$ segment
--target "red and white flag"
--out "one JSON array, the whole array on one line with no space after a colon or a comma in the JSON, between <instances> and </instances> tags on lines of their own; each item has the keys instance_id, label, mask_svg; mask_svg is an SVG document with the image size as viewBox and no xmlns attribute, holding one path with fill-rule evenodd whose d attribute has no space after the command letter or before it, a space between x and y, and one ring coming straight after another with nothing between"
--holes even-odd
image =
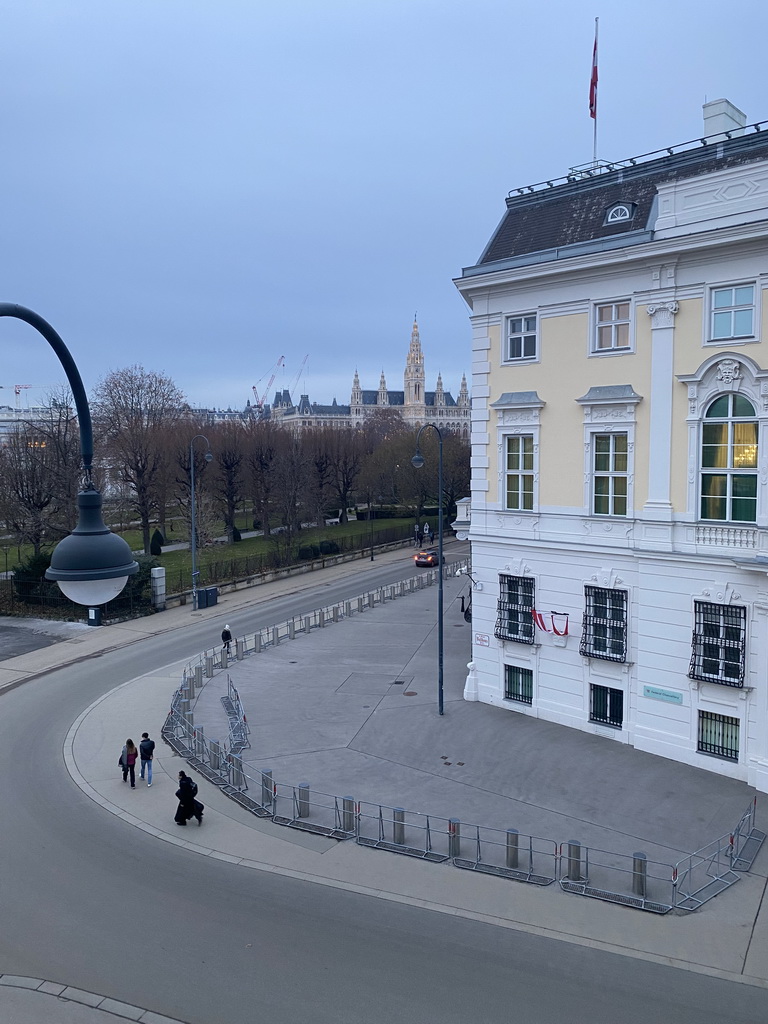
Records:
<instances>
[{"instance_id":1,"label":"red and white flag","mask_svg":"<svg viewBox=\"0 0 768 1024\"><path fill-rule=\"evenodd\" d=\"M535 625L538 629L547 632L551 632L551 630L547 628L543 615L539 612L533 608L532 613L532 618Z\"/></svg>"},{"instance_id":2,"label":"red and white flag","mask_svg":"<svg viewBox=\"0 0 768 1024\"><path fill-rule=\"evenodd\" d=\"M598 69L598 43L597 20L596 18L595 34L589 94L589 109L590 117L596 120L597 116Z\"/></svg>"}]
</instances>

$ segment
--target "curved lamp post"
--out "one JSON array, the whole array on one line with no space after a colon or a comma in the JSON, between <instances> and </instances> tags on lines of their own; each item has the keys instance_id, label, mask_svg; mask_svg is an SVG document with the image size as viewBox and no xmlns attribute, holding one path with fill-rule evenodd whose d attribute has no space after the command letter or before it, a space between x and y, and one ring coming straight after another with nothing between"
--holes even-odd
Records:
<instances>
[{"instance_id":1,"label":"curved lamp post","mask_svg":"<svg viewBox=\"0 0 768 1024\"><path fill-rule=\"evenodd\" d=\"M193 449L194 441L199 438L203 439L208 447L205 456L206 463L213 459L208 439L205 435L199 434L193 437L190 442L190 477L191 499L191 539L190 544L192 568L192 602L193 610L197 610L197 581L199 573L197 569L196 557L197 547L196 520L195 476L194 467L194 453Z\"/></svg>"},{"instance_id":2,"label":"curved lamp post","mask_svg":"<svg viewBox=\"0 0 768 1024\"><path fill-rule=\"evenodd\" d=\"M79 516L76 528L57 545L53 552L49 569L45 573L46 578L57 582L63 593L75 603L94 608L106 603L118 595L129 577L138 571L138 566L126 541L109 530L101 517L102 496L92 483L93 439L91 417L85 390L77 367L68 349L56 331L39 315L20 305L0 302L0 317L10 317L24 321L37 330L52 347L64 370L74 399L78 418L84 485L77 498ZM94 615L94 625L101 621Z\"/></svg>"},{"instance_id":3,"label":"curved lamp post","mask_svg":"<svg viewBox=\"0 0 768 1024\"><path fill-rule=\"evenodd\" d=\"M438 713L443 716L443 665L444 661L443 650L443 441L441 431L435 424L427 423L419 429L416 439L416 452L411 461L413 466L418 469L424 466L425 461L420 451L419 443L422 432L428 428L434 429L438 436L438 560L439 564L438 609Z\"/></svg>"}]
</instances>

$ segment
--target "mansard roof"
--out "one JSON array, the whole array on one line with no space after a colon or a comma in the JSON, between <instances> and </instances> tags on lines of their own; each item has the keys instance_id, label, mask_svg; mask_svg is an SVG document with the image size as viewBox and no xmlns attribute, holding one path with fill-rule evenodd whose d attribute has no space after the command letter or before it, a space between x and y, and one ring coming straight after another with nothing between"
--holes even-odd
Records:
<instances>
[{"instance_id":1,"label":"mansard roof","mask_svg":"<svg viewBox=\"0 0 768 1024\"><path fill-rule=\"evenodd\" d=\"M506 201L507 211L475 267L465 268L462 276L467 277L493 269L557 259L599 249L621 247L650 240L655 219L654 201L658 185L768 158L768 132L751 125L742 136L726 140L721 135L687 144L697 147L677 152L671 146L663 156L647 160L639 157L616 164L600 164L594 169L575 170L560 184L546 182L511 192ZM628 205L630 218L610 222L606 214L616 204Z\"/></svg>"},{"instance_id":2,"label":"mansard roof","mask_svg":"<svg viewBox=\"0 0 768 1024\"><path fill-rule=\"evenodd\" d=\"M405 406L405 395L404 391L396 391L388 390L387 393L389 407ZM362 390L362 405L374 406L378 404L378 390ZM435 398L436 392L428 390L425 394L425 406L434 406L436 403ZM457 406L457 404L450 392L443 391L444 406Z\"/></svg>"}]
</instances>

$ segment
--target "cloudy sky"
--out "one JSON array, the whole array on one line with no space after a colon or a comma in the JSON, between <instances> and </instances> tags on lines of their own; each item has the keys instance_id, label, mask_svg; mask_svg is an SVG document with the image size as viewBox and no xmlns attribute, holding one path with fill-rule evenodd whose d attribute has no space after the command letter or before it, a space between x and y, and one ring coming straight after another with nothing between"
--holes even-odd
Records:
<instances>
[{"instance_id":1,"label":"cloudy sky","mask_svg":"<svg viewBox=\"0 0 768 1024\"><path fill-rule=\"evenodd\" d=\"M364 387L376 388L383 368L390 388L400 388L414 311L418 313L430 389L439 369L453 393L470 367L468 313L451 280L476 260L503 213L508 190L564 173L593 155L588 93L595 16L600 16L599 157L621 159L700 136L703 101L726 96L747 113L749 123L768 118L765 66L768 6L760 0L647 0L640 4L554 0L538 4L501 0L61 0L0 0L0 114L4 127L0 179L3 200L1 300L27 305L51 322L71 349L89 391L107 371L136 363L169 374L195 405L243 407L255 383L263 390L280 355L286 361L272 388L290 386L308 356L298 388L316 401L347 400L356 366ZM48 345L28 326L6 319L0 325L0 403L14 404L13 384L32 384L20 401L35 401L64 376Z\"/></svg>"}]
</instances>

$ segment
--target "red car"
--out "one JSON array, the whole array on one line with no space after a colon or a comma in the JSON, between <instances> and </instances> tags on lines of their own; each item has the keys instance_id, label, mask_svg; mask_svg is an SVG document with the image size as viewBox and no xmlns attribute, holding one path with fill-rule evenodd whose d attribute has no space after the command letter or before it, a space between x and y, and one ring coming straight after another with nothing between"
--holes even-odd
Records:
<instances>
[{"instance_id":1,"label":"red car","mask_svg":"<svg viewBox=\"0 0 768 1024\"><path fill-rule=\"evenodd\" d=\"M428 550L423 550L414 555L414 562L417 567L435 567L439 565L439 554L437 550L433 549L426 549Z\"/></svg>"}]
</instances>

